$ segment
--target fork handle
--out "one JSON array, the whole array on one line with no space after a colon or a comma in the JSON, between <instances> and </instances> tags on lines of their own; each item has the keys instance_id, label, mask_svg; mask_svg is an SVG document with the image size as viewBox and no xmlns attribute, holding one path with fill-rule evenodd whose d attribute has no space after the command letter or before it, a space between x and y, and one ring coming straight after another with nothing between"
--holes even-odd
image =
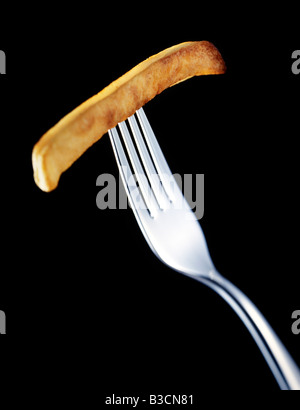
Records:
<instances>
[{"instance_id":1,"label":"fork handle","mask_svg":"<svg viewBox=\"0 0 300 410\"><path fill-rule=\"evenodd\" d=\"M262 353L281 389L282 390L300 390L300 372L298 367L278 337L262 314L246 295L242 292L234 285L217 272L213 271L208 277L198 276L192 276L192 277L216 291L233 309L238 315L248 329Z\"/></svg>"}]
</instances>

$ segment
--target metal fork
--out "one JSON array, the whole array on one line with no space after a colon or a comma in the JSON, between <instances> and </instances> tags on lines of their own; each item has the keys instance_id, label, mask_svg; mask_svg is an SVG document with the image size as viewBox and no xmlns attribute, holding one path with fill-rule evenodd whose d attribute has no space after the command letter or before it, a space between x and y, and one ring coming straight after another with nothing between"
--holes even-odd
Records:
<instances>
[{"instance_id":1,"label":"metal fork","mask_svg":"<svg viewBox=\"0 0 300 410\"><path fill-rule=\"evenodd\" d=\"M129 201L139 225L149 245L158 258L170 267L208 286L218 293L234 310L245 324L261 351L279 385L282 390L300 390L300 370L286 349L264 317L252 302L234 285L217 272L210 257L205 238L199 222L183 196L170 170L144 112L141 108L128 119L129 128L125 121L109 131L110 138L121 176Z\"/></svg>"}]
</instances>

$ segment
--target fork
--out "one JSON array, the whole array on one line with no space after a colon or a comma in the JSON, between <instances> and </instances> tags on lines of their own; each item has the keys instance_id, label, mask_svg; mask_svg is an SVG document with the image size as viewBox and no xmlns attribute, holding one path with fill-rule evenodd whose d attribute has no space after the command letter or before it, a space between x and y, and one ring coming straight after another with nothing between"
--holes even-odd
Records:
<instances>
[{"instance_id":1,"label":"fork","mask_svg":"<svg viewBox=\"0 0 300 410\"><path fill-rule=\"evenodd\" d=\"M142 108L133 115L110 130L109 135L122 180L132 209L142 232L151 249L160 260L173 269L194 279L206 285L218 293L233 309L244 323L261 351L275 378L281 390L300 390L300 370L280 340L259 310L238 288L222 276L215 268L209 253L205 238L198 220L185 199L172 174L161 150L147 118Z\"/></svg>"}]
</instances>

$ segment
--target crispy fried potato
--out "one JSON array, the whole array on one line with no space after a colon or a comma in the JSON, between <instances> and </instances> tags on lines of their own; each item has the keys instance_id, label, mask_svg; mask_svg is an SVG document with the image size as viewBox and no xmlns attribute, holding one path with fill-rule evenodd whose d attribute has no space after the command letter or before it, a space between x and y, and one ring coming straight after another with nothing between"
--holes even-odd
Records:
<instances>
[{"instance_id":1,"label":"crispy fried potato","mask_svg":"<svg viewBox=\"0 0 300 410\"><path fill-rule=\"evenodd\" d=\"M97 141L110 129L114 127L120 122L126 119L150 100L167 88L194 76L210 74L223 74L226 69L225 64L219 52L214 45L206 41L186 42L169 48L149 58L142 62L98 93L80 105L68 114L42 136L33 148L32 159L35 183L44 191L50 191L56 188L61 174L67 169L93 144Z\"/></svg>"}]
</instances>

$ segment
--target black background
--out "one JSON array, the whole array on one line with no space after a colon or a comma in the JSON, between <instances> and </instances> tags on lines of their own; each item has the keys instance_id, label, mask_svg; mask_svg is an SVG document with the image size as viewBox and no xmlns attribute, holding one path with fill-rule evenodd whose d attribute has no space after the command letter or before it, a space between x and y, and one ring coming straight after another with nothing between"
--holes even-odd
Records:
<instances>
[{"instance_id":1,"label":"black background","mask_svg":"<svg viewBox=\"0 0 300 410\"><path fill-rule=\"evenodd\" d=\"M297 150L300 76L293 75L291 53L300 47L295 31L292 8L287 13L256 10L198 10L197 6L161 13L161 5L139 4L138 17L133 6L98 7L85 5L63 14L61 8L18 9L18 22L14 13L7 14L7 24L1 27L0 49L6 52L8 74L0 76L1 108L1 154L2 262L0 292L0 307L7 315L7 345L16 343L19 360L36 364L41 371L54 366L59 379L72 369L75 378L88 377L91 390L97 390L100 403L108 393L147 394L166 392L200 395L204 392L227 391L277 391L278 387L254 342L240 320L220 297L204 286L170 270L155 257L142 236L131 210L99 210L96 205L98 175L107 173L119 175L107 134L87 152L61 177L58 188L50 194L37 189L32 177L31 150L41 135L71 110L144 59L174 44L192 40L209 40L218 47L227 65L226 75L193 78L167 90L146 105L145 109L173 173L205 173L205 211L201 222L212 258L218 270L248 295L266 317L299 365L299 337L291 332L293 310L299 309L298 236L298 154Z\"/></svg>"}]
</instances>

